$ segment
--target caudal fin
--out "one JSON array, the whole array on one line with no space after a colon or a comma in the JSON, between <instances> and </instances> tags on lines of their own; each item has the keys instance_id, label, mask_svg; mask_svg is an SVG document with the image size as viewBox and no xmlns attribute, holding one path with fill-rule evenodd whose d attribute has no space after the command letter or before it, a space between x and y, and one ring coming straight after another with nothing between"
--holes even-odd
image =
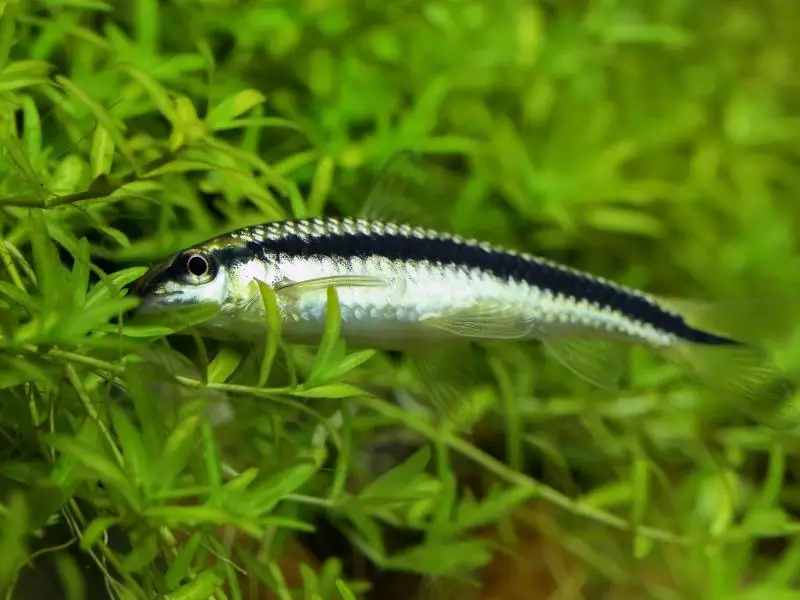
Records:
<instances>
[{"instance_id":1,"label":"caudal fin","mask_svg":"<svg viewBox=\"0 0 800 600\"><path fill-rule=\"evenodd\" d=\"M687 342L680 342L667 351L667 357L679 364L699 381L719 394L723 401L730 402L732 407L743 414L770 426L783 429L800 425L800 410L793 406L790 386L767 352L760 348L748 345L706 345Z\"/></svg>"}]
</instances>

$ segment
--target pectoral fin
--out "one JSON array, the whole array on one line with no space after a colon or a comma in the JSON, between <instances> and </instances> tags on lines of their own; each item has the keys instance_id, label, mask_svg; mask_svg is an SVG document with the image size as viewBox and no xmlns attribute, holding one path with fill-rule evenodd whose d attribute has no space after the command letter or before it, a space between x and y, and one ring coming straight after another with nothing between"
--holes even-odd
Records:
<instances>
[{"instance_id":1,"label":"pectoral fin","mask_svg":"<svg viewBox=\"0 0 800 600\"><path fill-rule=\"evenodd\" d=\"M386 281L379 278L369 276L349 275L347 276L329 276L299 281L287 281L271 287L277 297L297 297L305 293L324 291L330 287L342 288L351 287L380 287L389 285ZM251 283L252 287L250 298L241 311L241 316L245 318L262 318L262 304L255 278Z\"/></svg>"},{"instance_id":2,"label":"pectoral fin","mask_svg":"<svg viewBox=\"0 0 800 600\"><path fill-rule=\"evenodd\" d=\"M274 289L276 293L298 295L309 292L323 291L331 287L341 288L352 287L383 287L388 286L388 282L380 278L370 276L352 275L346 275L342 276L330 276L322 277L300 281L291 281L277 285Z\"/></svg>"},{"instance_id":3,"label":"pectoral fin","mask_svg":"<svg viewBox=\"0 0 800 600\"><path fill-rule=\"evenodd\" d=\"M484 302L425 319L421 322L427 325L447 332L456 336L473 339L508 340L519 340L525 338L533 331L534 321L532 317L512 308L492 302Z\"/></svg>"}]
</instances>

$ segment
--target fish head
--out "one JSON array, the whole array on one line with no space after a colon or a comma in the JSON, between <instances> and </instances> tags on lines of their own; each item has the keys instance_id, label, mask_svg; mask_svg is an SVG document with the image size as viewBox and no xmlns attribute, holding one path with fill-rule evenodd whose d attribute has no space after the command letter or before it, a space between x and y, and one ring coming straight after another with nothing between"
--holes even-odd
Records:
<instances>
[{"instance_id":1,"label":"fish head","mask_svg":"<svg viewBox=\"0 0 800 600\"><path fill-rule=\"evenodd\" d=\"M264 262L258 259L255 249L235 241L219 239L195 246L177 253L165 261L152 265L148 270L132 287L130 294L141 299L137 312L141 314L152 314L171 308L207 303L217 305L223 313L230 313L248 302L250 293L247 284L252 279L264 277Z\"/></svg>"},{"instance_id":2,"label":"fish head","mask_svg":"<svg viewBox=\"0 0 800 600\"><path fill-rule=\"evenodd\" d=\"M143 313L159 312L164 309L207 302L222 305L226 296L227 280L227 273L220 263L214 252L208 252L198 247L176 254L168 260L152 265L148 270L132 287L130 294L140 299L141 303L136 312Z\"/></svg>"}]
</instances>

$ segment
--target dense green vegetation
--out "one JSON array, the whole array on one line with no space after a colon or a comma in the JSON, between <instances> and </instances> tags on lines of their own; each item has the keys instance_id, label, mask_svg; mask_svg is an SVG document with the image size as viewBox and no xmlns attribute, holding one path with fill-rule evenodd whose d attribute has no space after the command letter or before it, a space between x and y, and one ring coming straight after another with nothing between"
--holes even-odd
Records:
<instances>
[{"instance_id":1,"label":"dense green vegetation","mask_svg":"<svg viewBox=\"0 0 800 600\"><path fill-rule=\"evenodd\" d=\"M231 0L5 0L0 5L0 592L19 598L100 598L107 588L117 598L254 598L253 586L269 587L280 599L389 598L387 590L418 578L431 598L478 579L497 548L515 548L510 515L537 528L549 549L521 559L540 562L550 584L529 588L524 598L545 598L556 585L563 598L794 598L800 567L796 433L767 428L647 351L633 353L624 387L615 394L593 388L528 345L497 349L477 364L479 376L461 382L463 428L400 405L396 389L425 398L406 365L389 357L345 350L337 339L334 309L321 348L282 348L274 335L263 348L170 334L170 326L120 327L118 317L134 305L123 291L155 259L234 227L293 216L357 213L378 185L378 202L430 225L539 254L655 293L708 300L765 300L770 315L743 312L755 327L794 308L800 204L798 86L800 5L786 0L607 0L554 2L526 0L310 0L246 2ZM385 165L403 152L416 158L423 179L394 186ZM777 361L788 368L800 361L800 336L783 319ZM317 557L290 577L285 556L299 543ZM473 532L499 531L491 544Z\"/></svg>"}]
</instances>

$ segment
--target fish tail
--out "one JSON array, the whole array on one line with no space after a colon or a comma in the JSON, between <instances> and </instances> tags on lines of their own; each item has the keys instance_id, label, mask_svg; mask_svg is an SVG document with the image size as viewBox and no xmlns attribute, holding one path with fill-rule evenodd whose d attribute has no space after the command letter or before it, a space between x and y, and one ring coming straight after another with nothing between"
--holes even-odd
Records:
<instances>
[{"instance_id":1,"label":"fish tail","mask_svg":"<svg viewBox=\"0 0 800 600\"><path fill-rule=\"evenodd\" d=\"M800 411L792 406L792 390L785 373L780 370L766 347L772 346L787 329L787 317L771 299L742 299L734 301L713 302L661 297L656 300L666 309L681 316L684 323L683 331L678 333L677 341L665 351L667 359L678 363L701 383L715 391L723 401L728 402L743 415L777 428L792 427L800 424Z\"/></svg>"},{"instance_id":2,"label":"fish tail","mask_svg":"<svg viewBox=\"0 0 800 600\"><path fill-rule=\"evenodd\" d=\"M760 347L717 337L714 343L699 343L695 341L679 340L663 352L666 358L678 364L698 381L718 394L721 400L744 415L776 428L794 427L800 423L800 413L792 407L789 386L767 352Z\"/></svg>"}]
</instances>

